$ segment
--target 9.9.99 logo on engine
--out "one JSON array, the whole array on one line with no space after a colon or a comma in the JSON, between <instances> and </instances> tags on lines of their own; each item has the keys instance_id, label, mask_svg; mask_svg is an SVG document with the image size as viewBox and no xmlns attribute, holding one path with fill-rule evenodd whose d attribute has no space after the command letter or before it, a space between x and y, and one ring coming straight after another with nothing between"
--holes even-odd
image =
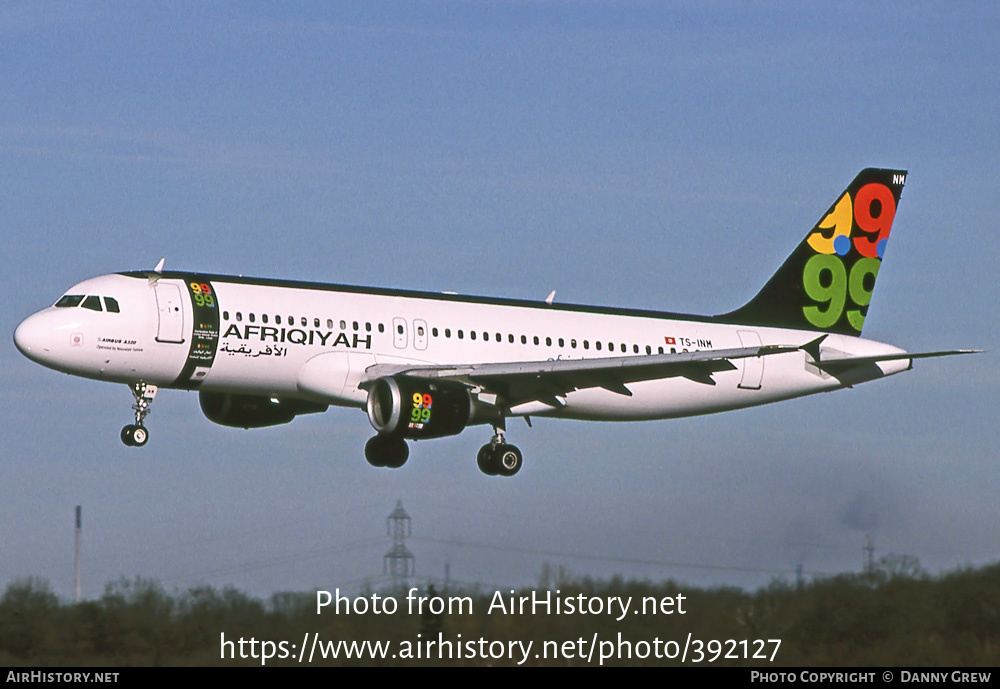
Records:
<instances>
[{"instance_id":1,"label":"9.9.99 logo on engine","mask_svg":"<svg viewBox=\"0 0 1000 689\"><path fill-rule=\"evenodd\" d=\"M431 394L421 393L414 393L412 397L413 406L411 411L410 428L422 428L424 424L429 423L431 419L433 400Z\"/></svg>"}]
</instances>

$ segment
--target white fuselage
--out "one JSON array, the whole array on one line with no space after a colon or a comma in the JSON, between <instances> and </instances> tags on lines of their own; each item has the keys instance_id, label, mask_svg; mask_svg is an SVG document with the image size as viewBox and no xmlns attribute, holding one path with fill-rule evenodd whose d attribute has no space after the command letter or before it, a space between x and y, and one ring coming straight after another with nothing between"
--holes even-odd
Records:
<instances>
[{"instance_id":1,"label":"white fuselage","mask_svg":"<svg viewBox=\"0 0 1000 689\"><path fill-rule=\"evenodd\" d=\"M429 364L452 365L631 356L774 345L799 346L816 339L817 332L740 325L671 314L422 293L173 273L104 275L75 285L66 294L114 298L118 312L109 311L106 299L95 308L52 306L25 319L14 336L19 349L33 360L69 374L128 384L140 381L158 386L298 399L363 408L368 392L358 386L369 367L378 364ZM908 369L909 359L878 362L849 376L832 377L816 368L806 351L797 351L735 360L736 369L714 373L714 385L679 376L628 384L631 396L600 387L577 389L560 398L563 407L534 401L509 410L512 415L544 415L593 420L637 420L688 416L753 406L839 388ZM871 340L829 334L822 343L823 355L862 357L900 354L903 350ZM203 295L192 286L202 281L209 287Z\"/></svg>"}]
</instances>

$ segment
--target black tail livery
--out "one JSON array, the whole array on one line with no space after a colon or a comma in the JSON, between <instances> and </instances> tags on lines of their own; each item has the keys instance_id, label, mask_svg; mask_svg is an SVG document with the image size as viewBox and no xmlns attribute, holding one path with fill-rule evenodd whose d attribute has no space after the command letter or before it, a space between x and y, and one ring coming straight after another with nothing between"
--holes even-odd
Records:
<instances>
[{"instance_id":1,"label":"black tail livery","mask_svg":"<svg viewBox=\"0 0 1000 689\"><path fill-rule=\"evenodd\" d=\"M800 329L855 336L861 333L906 177L907 171L869 168L860 172L779 269L752 300L735 311L719 316L717 320L739 324Z\"/></svg>"}]
</instances>

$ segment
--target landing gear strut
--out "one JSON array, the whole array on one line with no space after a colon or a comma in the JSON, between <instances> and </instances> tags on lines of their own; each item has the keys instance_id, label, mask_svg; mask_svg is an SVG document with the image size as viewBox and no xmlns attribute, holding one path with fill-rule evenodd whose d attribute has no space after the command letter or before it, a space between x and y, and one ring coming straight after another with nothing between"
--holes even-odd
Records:
<instances>
[{"instance_id":1,"label":"landing gear strut","mask_svg":"<svg viewBox=\"0 0 1000 689\"><path fill-rule=\"evenodd\" d=\"M144 419L150 412L150 405L157 392L157 387L139 381L130 387L135 402L132 408L135 412L135 423L124 426L121 431L121 441L127 446L140 447L146 444L150 435L144 424Z\"/></svg>"},{"instance_id":2,"label":"landing gear strut","mask_svg":"<svg viewBox=\"0 0 1000 689\"><path fill-rule=\"evenodd\" d=\"M365 455L367 460L371 465L376 467L399 468L407 461L409 451L406 442L401 438L389 435L378 434L370 439L365 445Z\"/></svg>"},{"instance_id":3,"label":"landing gear strut","mask_svg":"<svg viewBox=\"0 0 1000 689\"><path fill-rule=\"evenodd\" d=\"M499 426L494 426L495 433L490 442L481 447L477 455L477 463L481 471L488 475L514 476L520 469L523 463L522 453L516 446L506 443L503 428Z\"/></svg>"}]
</instances>

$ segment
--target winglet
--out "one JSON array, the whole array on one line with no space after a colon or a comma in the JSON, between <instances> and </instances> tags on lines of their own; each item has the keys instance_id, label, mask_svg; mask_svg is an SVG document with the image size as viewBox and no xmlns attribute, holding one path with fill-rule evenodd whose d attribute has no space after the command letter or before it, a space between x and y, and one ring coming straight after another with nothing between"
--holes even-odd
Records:
<instances>
[{"instance_id":1,"label":"winglet","mask_svg":"<svg viewBox=\"0 0 1000 689\"><path fill-rule=\"evenodd\" d=\"M162 273L165 261L165 256L159 260L159 261L154 268L152 272L158 273Z\"/></svg>"},{"instance_id":2,"label":"winglet","mask_svg":"<svg viewBox=\"0 0 1000 689\"><path fill-rule=\"evenodd\" d=\"M555 297L556 291L557 290L552 290L549 294L544 301L547 305L552 305Z\"/></svg>"}]
</instances>

